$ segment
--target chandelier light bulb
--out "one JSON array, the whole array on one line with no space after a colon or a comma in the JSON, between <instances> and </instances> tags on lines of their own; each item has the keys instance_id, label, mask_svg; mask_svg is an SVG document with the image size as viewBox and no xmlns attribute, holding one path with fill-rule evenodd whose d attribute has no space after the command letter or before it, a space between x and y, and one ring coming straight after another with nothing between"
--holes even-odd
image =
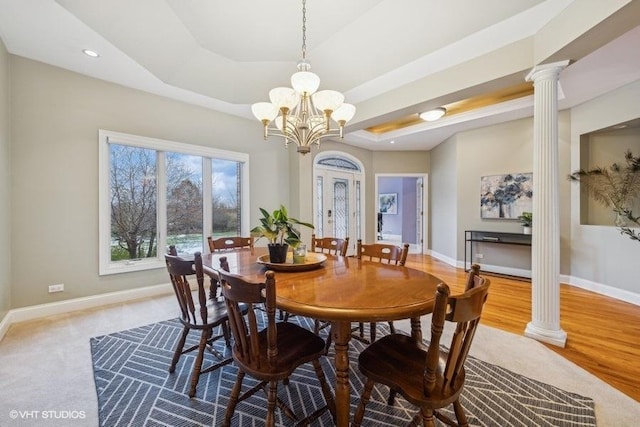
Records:
<instances>
[{"instance_id":1,"label":"chandelier light bulb","mask_svg":"<svg viewBox=\"0 0 640 427\"><path fill-rule=\"evenodd\" d=\"M356 108L353 104L343 103L340 107L333 112L331 116L333 120L340 124L342 126L352 119L356 112Z\"/></svg>"},{"instance_id":2,"label":"chandelier light bulb","mask_svg":"<svg viewBox=\"0 0 640 427\"><path fill-rule=\"evenodd\" d=\"M301 95L305 94L310 95L315 93L319 87L320 83L320 78L316 74L309 71L301 71L294 73L291 77L291 83L293 88L297 93Z\"/></svg>"},{"instance_id":3,"label":"chandelier light bulb","mask_svg":"<svg viewBox=\"0 0 640 427\"><path fill-rule=\"evenodd\" d=\"M312 101L316 108L323 112L327 111L332 112L339 108L344 102L344 95L339 92L332 90L324 90L316 92L312 96Z\"/></svg>"},{"instance_id":4,"label":"chandelier light bulb","mask_svg":"<svg viewBox=\"0 0 640 427\"><path fill-rule=\"evenodd\" d=\"M300 99L295 90L285 87L280 87L272 89L269 93L269 97L272 104L279 110L285 108L289 111L294 109L299 103Z\"/></svg>"},{"instance_id":5,"label":"chandelier light bulb","mask_svg":"<svg viewBox=\"0 0 640 427\"><path fill-rule=\"evenodd\" d=\"M277 116L278 110L272 103L268 102L260 102L252 105L252 112L257 119L261 121L265 121L270 122Z\"/></svg>"}]
</instances>

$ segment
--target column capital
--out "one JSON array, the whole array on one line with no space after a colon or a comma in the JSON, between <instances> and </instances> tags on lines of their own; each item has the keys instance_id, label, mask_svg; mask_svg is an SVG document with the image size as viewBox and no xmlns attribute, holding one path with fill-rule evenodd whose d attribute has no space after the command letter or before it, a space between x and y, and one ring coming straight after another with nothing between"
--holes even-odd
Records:
<instances>
[{"instance_id":1,"label":"column capital","mask_svg":"<svg viewBox=\"0 0 640 427\"><path fill-rule=\"evenodd\" d=\"M532 69L526 77L525 81L535 81L541 78L556 78L559 74L565 67L569 65L570 59L562 61L546 64L537 65Z\"/></svg>"}]
</instances>

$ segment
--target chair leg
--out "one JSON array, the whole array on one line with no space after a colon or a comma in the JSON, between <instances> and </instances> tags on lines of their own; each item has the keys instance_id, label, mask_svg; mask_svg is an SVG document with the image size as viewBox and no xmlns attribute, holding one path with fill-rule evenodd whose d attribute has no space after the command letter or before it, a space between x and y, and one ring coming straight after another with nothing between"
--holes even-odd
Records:
<instances>
[{"instance_id":1,"label":"chair leg","mask_svg":"<svg viewBox=\"0 0 640 427\"><path fill-rule=\"evenodd\" d=\"M231 336L228 324L225 320L221 325L222 330L225 341L225 343L226 347L230 348L231 346Z\"/></svg>"},{"instance_id":2,"label":"chair leg","mask_svg":"<svg viewBox=\"0 0 640 427\"><path fill-rule=\"evenodd\" d=\"M370 325L370 343L371 343L375 342L377 333L377 326L375 322L371 322Z\"/></svg>"},{"instance_id":3,"label":"chair leg","mask_svg":"<svg viewBox=\"0 0 640 427\"><path fill-rule=\"evenodd\" d=\"M270 381L269 386L268 395L267 416L265 422L266 427L275 427L275 414L277 390L277 381Z\"/></svg>"},{"instance_id":4,"label":"chair leg","mask_svg":"<svg viewBox=\"0 0 640 427\"><path fill-rule=\"evenodd\" d=\"M326 340L325 349L325 355L327 355L331 346L332 342L332 335L333 329L334 328L330 327L328 336Z\"/></svg>"},{"instance_id":5,"label":"chair leg","mask_svg":"<svg viewBox=\"0 0 640 427\"><path fill-rule=\"evenodd\" d=\"M196 393L196 388L199 381L204 354L205 349L208 341L211 335L211 329L204 329L202 332L200 342L198 348L198 352L194 364L193 371L191 377L191 385L189 393L189 397L194 397Z\"/></svg>"},{"instance_id":6,"label":"chair leg","mask_svg":"<svg viewBox=\"0 0 640 427\"><path fill-rule=\"evenodd\" d=\"M320 361L317 359L312 361L312 364L315 370L318 379L321 386L322 392L324 396L325 401L335 423L336 419L336 407L333 395L331 390L326 380Z\"/></svg>"},{"instance_id":7,"label":"chair leg","mask_svg":"<svg viewBox=\"0 0 640 427\"><path fill-rule=\"evenodd\" d=\"M422 422L425 427L435 427L435 422L434 411L430 409L424 408L423 407L421 411L422 417Z\"/></svg>"},{"instance_id":8,"label":"chair leg","mask_svg":"<svg viewBox=\"0 0 640 427\"><path fill-rule=\"evenodd\" d=\"M461 427L468 427L468 422L466 417L465 412L459 400L460 399L458 399L453 402L454 410L458 424Z\"/></svg>"},{"instance_id":9,"label":"chair leg","mask_svg":"<svg viewBox=\"0 0 640 427\"><path fill-rule=\"evenodd\" d=\"M238 402L239 397L242 386L243 379L245 375L244 371L239 371L237 375L236 381L232 390L228 405L225 414L225 418L222 425L224 427L229 427Z\"/></svg>"},{"instance_id":10,"label":"chair leg","mask_svg":"<svg viewBox=\"0 0 640 427\"><path fill-rule=\"evenodd\" d=\"M388 322L390 329L390 333L392 333L392 334L396 332L394 324L391 320L390 322Z\"/></svg>"},{"instance_id":11,"label":"chair leg","mask_svg":"<svg viewBox=\"0 0 640 427\"><path fill-rule=\"evenodd\" d=\"M170 374L174 372L178 361L181 355L190 329L185 326L183 329L182 334L176 347L172 361L169 370Z\"/></svg>"},{"instance_id":12,"label":"chair leg","mask_svg":"<svg viewBox=\"0 0 640 427\"><path fill-rule=\"evenodd\" d=\"M396 394L397 394L395 390L391 389L389 391L388 401L387 399L387 405L392 406L394 405L395 401Z\"/></svg>"},{"instance_id":13,"label":"chair leg","mask_svg":"<svg viewBox=\"0 0 640 427\"><path fill-rule=\"evenodd\" d=\"M351 427L360 427L364 416L366 406L369 401L374 383L374 381L370 379L367 379L360 401L355 413L353 422Z\"/></svg>"}]
</instances>

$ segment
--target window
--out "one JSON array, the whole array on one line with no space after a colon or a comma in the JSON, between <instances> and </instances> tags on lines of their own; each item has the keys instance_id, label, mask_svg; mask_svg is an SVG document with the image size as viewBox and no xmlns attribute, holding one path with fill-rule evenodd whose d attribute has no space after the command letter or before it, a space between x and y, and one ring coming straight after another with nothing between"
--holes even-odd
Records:
<instances>
[{"instance_id":1,"label":"window","mask_svg":"<svg viewBox=\"0 0 640 427\"><path fill-rule=\"evenodd\" d=\"M206 241L207 236L248 235L248 155L205 147L111 132L101 130L99 134L100 152L99 176L100 232L99 246L101 275L166 267L163 256L168 245L175 244L181 254L191 254L208 248Z\"/></svg>"}]
</instances>

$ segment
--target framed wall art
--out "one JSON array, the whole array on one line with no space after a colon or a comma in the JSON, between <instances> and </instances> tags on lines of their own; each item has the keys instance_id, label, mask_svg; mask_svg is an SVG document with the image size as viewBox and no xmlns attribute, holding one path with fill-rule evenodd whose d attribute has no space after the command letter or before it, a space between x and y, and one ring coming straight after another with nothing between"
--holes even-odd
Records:
<instances>
[{"instance_id":1,"label":"framed wall art","mask_svg":"<svg viewBox=\"0 0 640 427\"><path fill-rule=\"evenodd\" d=\"M397 214L397 193L380 193L379 196L379 212L383 214Z\"/></svg>"},{"instance_id":2,"label":"framed wall art","mask_svg":"<svg viewBox=\"0 0 640 427\"><path fill-rule=\"evenodd\" d=\"M533 190L532 173L507 173L509 174L485 176L481 177L481 218L486 219L516 219L524 212L532 212L532 198Z\"/></svg>"}]
</instances>

